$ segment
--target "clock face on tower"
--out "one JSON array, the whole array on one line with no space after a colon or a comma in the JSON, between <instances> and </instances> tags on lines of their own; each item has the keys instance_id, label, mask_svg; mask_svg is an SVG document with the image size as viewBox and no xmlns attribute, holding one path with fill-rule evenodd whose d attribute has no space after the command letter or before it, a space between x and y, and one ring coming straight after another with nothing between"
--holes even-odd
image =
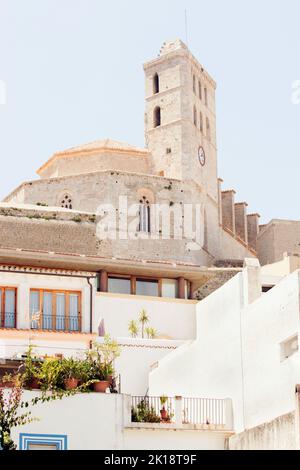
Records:
<instances>
[{"instance_id":1,"label":"clock face on tower","mask_svg":"<svg viewBox=\"0 0 300 470\"><path fill-rule=\"evenodd\" d=\"M204 166L206 161L205 152L202 146L201 145L198 149L198 157L199 163L202 165L200 166Z\"/></svg>"}]
</instances>

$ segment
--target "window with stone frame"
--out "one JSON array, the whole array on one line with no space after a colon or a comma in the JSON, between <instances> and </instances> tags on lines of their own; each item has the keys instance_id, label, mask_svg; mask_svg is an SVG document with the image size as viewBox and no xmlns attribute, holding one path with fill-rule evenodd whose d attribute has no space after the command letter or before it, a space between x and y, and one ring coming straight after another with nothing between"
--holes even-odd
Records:
<instances>
[{"instance_id":1,"label":"window with stone frame","mask_svg":"<svg viewBox=\"0 0 300 470\"><path fill-rule=\"evenodd\" d=\"M150 233L151 229L150 207L150 202L144 195L141 200L140 198L139 205L139 225L138 230L139 232L143 232Z\"/></svg>"},{"instance_id":2,"label":"window with stone frame","mask_svg":"<svg viewBox=\"0 0 300 470\"><path fill-rule=\"evenodd\" d=\"M208 118L206 118L206 136L209 141L211 138L210 123Z\"/></svg>"},{"instance_id":3,"label":"window with stone frame","mask_svg":"<svg viewBox=\"0 0 300 470\"><path fill-rule=\"evenodd\" d=\"M199 117L200 123L200 130L203 134L203 116L201 112L200 113Z\"/></svg>"},{"instance_id":4,"label":"window with stone frame","mask_svg":"<svg viewBox=\"0 0 300 470\"><path fill-rule=\"evenodd\" d=\"M159 77L157 73L155 73L155 75L153 77L153 94L155 94L159 93L160 89L159 84Z\"/></svg>"},{"instance_id":5,"label":"window with stone frame","mask_svg":"<svg viewBox=\"0 0 300 470\"><path fill-rule=\"evenodd\" d=\"M204 89L204 101L206 106L208 106L208 94L206 86Z\"/></svg>"},{"instance_id":6,"label":"window with stone frame","mask_svg":"<svg viewBox=\"0 0 300 470\"><path fill-rule=\"evenodd\" d=\"M202 86L200 80L198 82L198 87L199 99L202 100Z\"/></svg>"},{"instance_id":7,"label":"window with stone frame","mask_svg":"<svg viewBox=\"0 0 300 470\"><path fill-rule=\"evenodd\" d=\"M195 126L197 127L197 113L196 106L194 106L193 111L193 121Z\"/></svg>"},{"instance_id":8,"label":"window with stone frame","mask_svg":"<svg viewBox=\"0 0 300 470\"><path fill-rule=\"evenodd\" d=\"M159 127L161 124L161 108L158 106L154 108L153 115L153 127Z\"/></svg>"},{"instance_id":9,"label":"window with stone frame","mask_svg":"<svg viewBox=\"0 0 300 470\"><path fill-rule=\"evenodd\" d=\"M72 197L68 192L64 193L61 199L60 203L62 208L71 209L73 208L73 204Z\"/></svg>"}]
</instances>

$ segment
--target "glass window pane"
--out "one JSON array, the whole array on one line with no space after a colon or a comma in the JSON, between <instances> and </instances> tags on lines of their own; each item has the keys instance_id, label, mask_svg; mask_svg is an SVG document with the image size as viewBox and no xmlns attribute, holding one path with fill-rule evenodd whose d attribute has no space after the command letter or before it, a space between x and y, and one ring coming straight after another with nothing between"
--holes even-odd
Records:
<instances>
[{"instance_id":1,"label":"glass window pane","mask_svg":"<svg viewBox=\"0 0 300 470\"><path fill-rule=\"evenodd\" d=\"M69 315L69 330L72 331L78 331L79 329L79 295L77 294L70 294L69 297L69 310L70 308Z\"/></svg>"},{"instance_id":2,"label":"glass window pane","mask_svg":"<svg viewBox=\"0 0 300 470\"><path fill-rule=\"evenodd\" d=\"M15 324L15 290L13 289L5 289L5 319L4 326L7 328L13 328Z\"/></svg>"},{"instance_id":3,"label":"glass window pane","mask_svg":"<svg viewBox=\"0 0 300 470\"><path fill-rule=\"evenodd\" d=\"M162 297L175 298L177 298L178 294L178 281L175 279L163 279L162 282Z\"/></svg>"},{"instance_id":4,"label":"glass window pane","mask_svg":"<svg viewBox=\"0 0 300 470\"><path fill-rule=\"evenodd\" d=\"M154 281L151 280L137 279L136 284L136 294L138 295L153 296L158 296L158 281L154 280Z\"/></svg>"},{"instance_id":5,"label":"glass window pane","mask_svg":"<svg viewBox=\"0 0 300 470\"><path fill-rule=\"evenodd\" d=\"M65 321L66 303L65 294L63 293L57 293L56 296L56 330L64 330L65 328Z\"/></svg>"},{"instance_id":6,"label":"glass window pane","mask_svg":"<svg viewBox=\"0 0 300 470\"><path fill-rule=\"evenodd\" d=\"M130 294L131 292L131 284L130 279L126 279L109 277L108 280L108 292L114 293L125 294Z\"/></svg>"},{"instance_id":7,"label":"glass window pane","mask_svg":"<svg viewBox=\"0 0 300 470\"><path fill-rule=\"evenodd\" d=\"M2 314L2 303L3 289L0 289L0 327L1 327L5 326L3 325Z\"/></svg>"},{"instance_id":8,"label":"glass window pane","mask_svg":"<svg viewBox=\"0 0 300 470\"><path fill-rule=\"evenodd\" d=\"M40 310L40 295L39 291L31 291L30 294L30 309L31 329L35 329L39 327L39 322L41 313Z\"/></svg>"},{"instance_id":9,"label":"glass window pane","mask_svg":"<svg viewBox=\"0 0 300 470\"><path fill-rule=\"evenodd\" d=\"M43 295L43 320L42 325L43 329L47 329L51 330L52 329L53 321L52 304L53 298L53 294L50 292L44 292Z\"/></svg>"}]
</instances>

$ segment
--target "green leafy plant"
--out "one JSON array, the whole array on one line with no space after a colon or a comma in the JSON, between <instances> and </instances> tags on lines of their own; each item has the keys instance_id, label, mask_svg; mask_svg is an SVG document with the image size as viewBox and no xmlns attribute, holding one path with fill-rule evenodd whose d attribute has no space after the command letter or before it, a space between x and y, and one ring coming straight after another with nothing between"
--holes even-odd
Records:
<instances>
[{"instance_id":1,"label":"green leafy plant","mask_svg":"<svg viewBox=\"0 0 300 470\"><path fill-rule=\"evenodd\" d=\"M35 355L33 353L34 346L30 345L28 349L25 354L26 354L24 363L19 369L20 376L22 381L22 384L26 387L30 387L33 380L39 381L40 377L41 360Z\"/></svg>"},{"instance_id":2,"label":"green leafy plant","mask_svg":"<svg viewBox=\"0 0 300 470\"><path fill-rule=\"evenodd\" d=\"M136 408L132 407L131 412L131 421L134 422L141 422L160 423L160 418L156 413L154 408L149 406L147 399L144 399L138 404Z\"/></svg>"},{"instance_id":3,"label":"green leafy plant","mask_svg":"<svg viewBox=\"0 0 300 470\"><path fill-rule=\"evenodd\" d=\"M168 397L164 395L163 394L160 398L161 407L162 406L164 406L167 402L168 401Z\"/></svg>"},{"instance_id":4,"label":"green leafy plant","mask_svg":"<svg viewBox=\"0 0 300 470\"><path fill-rule=\"evenodd\" d=\"M111 339L110 335L105 335L103 343L98 343L94 342L91 350L87 354L87 360L90 361L90 370L88 374L89 380L94 379L102 380L106 380L113 375L114 371L113 365L114 361L120 354L120 348L117 342Z\"/></svg>"},{"instance_id":5,"label":"green leafy plant","mask_svg":"<svg viewBox=\"0 0 300 470\"><path fill-rule=\"evenodd\" d=\"M61 359L46 358L43 362L40 369L39 378L41 385L42 390L57 390L63 388L64 381L64 377L63 373L64 371L63 367L63 363Z\"/></svg>"},{"instance_id":6,"label":"green leafy plant","mask_svg":"<svg viewBox=\"0 0 300 470\"><path fill-rule=\"evenodd\" d=\"M72 358L64 358L61 362L61 373L64 380L73 378L78 380L83 378L84 372L85 372L83 366L84 361L82 361L75 359L71 357Z\"/></svg>"},{"instance_id":7,"label":"green leafy plant","mask_svg":"<svg viewBox=\"0 0 300 470\"><path fill-rule=\"evenodd\" d=\"M150 327L146 327L145 330L145 332L147 336L147 338L152 339L154 339L157 335L156 330L154 328Z\"/></svg>"},{"instance_id":8,"label":"green leafy plant","mask_svg":"<svg viewBox=\"0 0 300 470\"><path fill-rule=\"evenodd\" d=\"M139 330L137 321L133 320L132 320L129 322L128 329L129 332L133 338L137 337Z\"/></svg>"}]
</instances>

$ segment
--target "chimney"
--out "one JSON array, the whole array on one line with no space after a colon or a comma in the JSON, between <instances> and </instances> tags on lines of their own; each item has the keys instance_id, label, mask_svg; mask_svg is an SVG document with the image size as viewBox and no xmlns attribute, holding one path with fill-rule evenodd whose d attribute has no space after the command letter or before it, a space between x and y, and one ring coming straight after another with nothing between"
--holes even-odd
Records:
<instances>
[{"instance_id":1,"label":"chimney","mask_svg":"<svg viewBox=\"0 0 300 470\"><path fill-rule=\"evenodd\" d=\"M235 225L236 235L247 244L248 243L248 239L247 218L247 205L249 205L245 202L241 202L239 203L235 203L234 207L235 211Z\"/></svg>"},{"instance_id":2,"label":"chimney","mask_svg":"<svg viewBox=\"0 0 300 470\"><path fill-rule=\"evenodd\" d=\"M235 191L233 190L226 190L228 191L223 191L221 192L222 200L222 223L223 227L229 229L234 235L235 233L235 216L234 203Z\"/></svg>"},{"instance_id":3,"label":"chimney","mask_svg":"<svg viewBox=\"0 0 300 470\"><path fill-rule=\"evenodd\" d=\"M248 228L248 242L249 246L255 250L257 249L257 238L259 231L259 220L260 216L257 212L252 214L248 214L247 216Z\"/></svg>"}]
</instances>

